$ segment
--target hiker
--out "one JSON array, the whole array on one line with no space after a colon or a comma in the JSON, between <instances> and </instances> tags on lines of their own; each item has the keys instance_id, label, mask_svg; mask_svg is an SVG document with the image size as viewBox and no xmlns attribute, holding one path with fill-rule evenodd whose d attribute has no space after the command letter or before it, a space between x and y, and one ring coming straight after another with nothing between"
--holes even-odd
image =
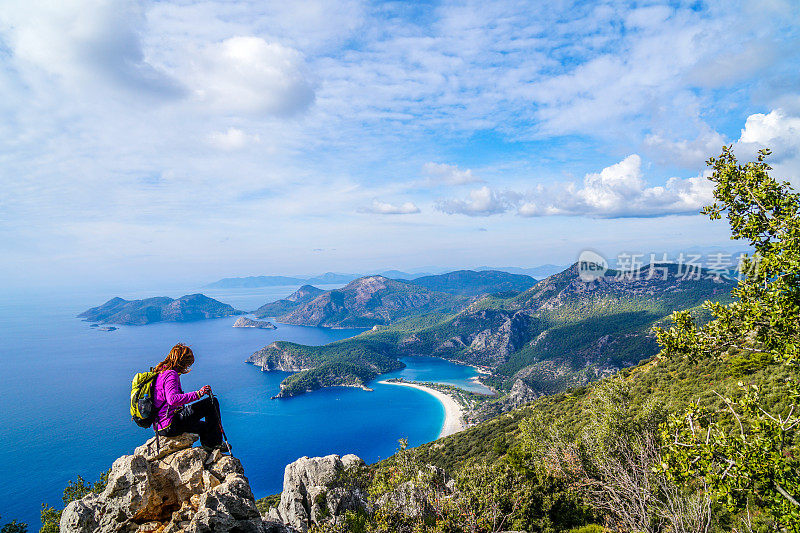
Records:
<instances>
[{"instance_id":1,"label":"hiker","mask_svg":"<svg viewBox=\"0 0 800 533\"><path fill-rule=\"evenodd\" d=\"M155 367L154 371L158 373L154 385L154 403L157 409L155 427L159 436L172 437L185 433L194 433L200 436L201 446L208 451L219 449L227 452L231 449L223 442L223 437L218 400L212 394L211 387L207 384L197 391L184 393L181 387L180 376L189 372L194 361L193 351L186 345L178 342L171 350L165 360ZM204 396L210 396L200 401L196 401Z\"/></svg>"}]
</instances>

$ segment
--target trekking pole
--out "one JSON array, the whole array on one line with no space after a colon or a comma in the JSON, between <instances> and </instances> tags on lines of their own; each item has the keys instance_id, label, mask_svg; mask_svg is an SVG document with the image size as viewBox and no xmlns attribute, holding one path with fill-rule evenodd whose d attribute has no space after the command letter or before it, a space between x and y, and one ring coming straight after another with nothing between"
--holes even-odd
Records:
<instances>
[{"instance_id":1,"label":"trekking pole","mask_svg":"<svg viewBox=\"0 0 800 533\"><path fill-rule=\"evenodd\" d=\"M232 457L232 449L228 442L228 440L221 422L221 413L219 409L219 404L220 403L216 402L216 408L218 413L218 417L219 427L221 434L226 445L229 453ZM215 397L213 392L209 391L209 395L212 400L212 402Z\"/></svg>"}]
</instances>

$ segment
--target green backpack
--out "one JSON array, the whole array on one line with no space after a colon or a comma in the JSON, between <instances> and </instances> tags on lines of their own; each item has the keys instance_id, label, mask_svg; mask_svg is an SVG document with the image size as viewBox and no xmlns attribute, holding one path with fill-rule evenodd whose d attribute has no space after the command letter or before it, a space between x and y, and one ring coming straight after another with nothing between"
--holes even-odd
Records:
<instances>
[{"instance_id":1,"label":"green backpack","mask_svg":"<svg viewBox=\"0 0 800 533\"><path fill-rule=\"evenodd\" d=\"M159 373L152 371L137 373L132 380L130 410L133 421L139 426L145 428L153 426L156 417L157 411L155 404L155 379Z\"/></svg>"}]
</instances>

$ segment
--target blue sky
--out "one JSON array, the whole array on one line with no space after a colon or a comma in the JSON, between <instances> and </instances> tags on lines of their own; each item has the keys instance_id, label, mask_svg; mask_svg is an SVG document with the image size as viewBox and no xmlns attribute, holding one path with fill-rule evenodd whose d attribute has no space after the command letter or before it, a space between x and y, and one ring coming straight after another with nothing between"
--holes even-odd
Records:
<instances>
[{"instance_id":1,"label":"blue sky","mask_svg":"<svg viewBox=\"0 0 800 533\"><path fill-rule=\"evenodd\" d=\"M695 213L710 199L704 160L729 142L744 159L763 146L773 147L775 174L800 184L800 7L796 0L729 2L363 2L359 0L278 2L72 0L42 1L6 0L0 16L0 273L10 286L159 280L203 282L230 275L291 274L421 267L530 266L572 262L585 247L613 256L621 251L672 252L690 248L730 246L724 224L709 222Z\"/></svg>"}]
</instances>

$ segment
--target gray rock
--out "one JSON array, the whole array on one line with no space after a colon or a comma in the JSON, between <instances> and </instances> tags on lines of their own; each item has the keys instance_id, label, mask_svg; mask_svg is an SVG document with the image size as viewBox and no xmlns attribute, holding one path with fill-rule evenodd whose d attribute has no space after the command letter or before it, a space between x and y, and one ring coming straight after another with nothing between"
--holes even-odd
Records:
<instances>
[{"instance_id":1,"label":"gray rock","mask_svg":"<svg viewBox=\"0 0 800 533\"><path fill-rule=\"evenodd\" d=\"M149 461L160 459L177 451L191 447L199 438L198 434L184 433L175 437L158 437L158 445L155 436L151 438L144 444L135 449L134 455L143 455Z\"/></svg>"},{"instance_id":2,"label":"gray rock","mask_svg":"<svg viewBox=\"0 0 800 533\"><path fill-rule=\"evenodd\" d=\"M343 457L336 455L311 458L303 457L288 465L285 470L283 488L279 505L269 510L269 517L278 520L302 533L306 533L312 524L335 523L345 511L363 509L367 507L365 500L359 493L331 486L340 471L363 465L363 461L355 455L350 454Z\"/></svg>"},{"instance_id":3,"label":"gray rock","mask_svg":"<svg viewBox=\"0 0 800 533\"><path fill-rule=\"evenodd\" d=\"M82 499L71 502L62 513L60 524L60 531L83 532L91 532L99 530L99 526L96 515L97 507L96 503L97 495L91 494Z\"/></svg>"},{"instance_id":4,"label":"gray rock","mask_svg":"<svg viewBox=\"0 0 800 533\"><path fill-rule=\"evenodd\" d=\"M240 462L234 458L215 452L211 454L200 448L190 447L197 439L197 435L183 435L173 439L162 439L161 452L155 452L154 439L137 448L134 455L123 456L115 461L109 475L107 486L101 494L91 494L69 504L62 514L59 530L63 533L84 533L102 531L175 533L180 532L208 533L213 532L272 533L289 533L282 524L263 520L259 515L252 492Z\"/></svg>"}]
</instances>

